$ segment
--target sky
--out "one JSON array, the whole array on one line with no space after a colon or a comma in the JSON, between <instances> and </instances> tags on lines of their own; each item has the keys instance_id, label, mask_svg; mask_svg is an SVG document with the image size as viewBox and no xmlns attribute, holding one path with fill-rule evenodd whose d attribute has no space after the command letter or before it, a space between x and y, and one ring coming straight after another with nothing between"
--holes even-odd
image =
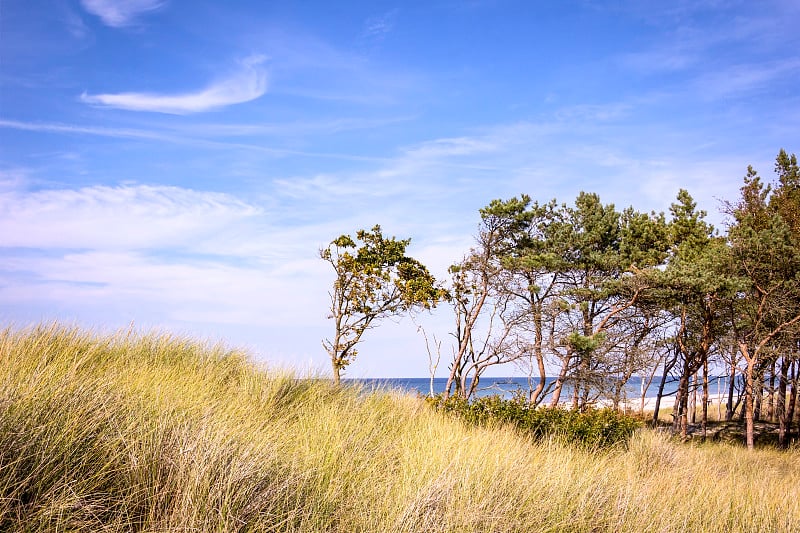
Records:
<instances>
[{"instance_id":1,"label":"sky","mask_svg":"<svg viewBox=\"0 0 800 533\"><path fill-rule=\"evenodd\" d=\"M476 0L378 1L0 0L0 322L18 327L50 320L107 333L122 328L164 331L247 349L255 361L302 371L329 372L329 361L320 342L334 331L326 315L334 272L317 254L335 236L380 224L385 234L412 239L408 251L439 277L473 245L481 208L493 199L528 194L535 200L571 203L580 191L597 192L605 203L666 212L680 188L687 188L714 224L721 227L720 201L735 200L749 164L770 182L777 151L800 152L800 4L795 0L735 1L698 0L532 1ZM420 325L443 340L452 324L446 307L416 318L388 321L368 332L347 377L425 377L430 369ZM447 345L437 375L446 375ZM495 375L517 374L517 370L497 369Z\"/></svg>"}]
</instances>

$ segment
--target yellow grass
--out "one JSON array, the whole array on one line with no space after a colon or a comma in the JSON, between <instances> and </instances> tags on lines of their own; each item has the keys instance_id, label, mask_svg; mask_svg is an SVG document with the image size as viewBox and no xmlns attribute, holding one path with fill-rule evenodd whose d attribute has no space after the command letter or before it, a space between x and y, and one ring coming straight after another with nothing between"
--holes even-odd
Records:
<instances>
[{"instance_id":1,"label":"yellow grass","mask_svg":"<svg viewBox=\"0 0 800 533\"><path fill-rule=\"evenodd\" d=\"M299 379L287 372L257 370L243 354L189 340L160 335L97 335L51 325L25 331L6 330L0 333L0 531L331 531L352 532L413 531L658 531L800 531L800 451L747 450L726 445L680 445L652 431L641 430L626 448L593 453L558 442L535 443L507 428L471 428L428 409L421 400L399 393L334 388L325 380Z\"/></svg>"}]
</instances>

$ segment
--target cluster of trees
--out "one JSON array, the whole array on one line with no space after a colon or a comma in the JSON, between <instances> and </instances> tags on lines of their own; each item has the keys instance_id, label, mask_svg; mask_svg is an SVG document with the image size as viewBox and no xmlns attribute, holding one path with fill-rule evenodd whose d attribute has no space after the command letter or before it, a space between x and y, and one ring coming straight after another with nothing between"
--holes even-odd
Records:
<instances>
[{"instance_id":1,"label":"cluster of trees","mask_svg":"<svg viewBox=\"0 0 800 533\"><path fill-rule=\"evenodd\" d=\"M786 446L796 410L800 346L800 177L796 157L780 150L775 163L776 183L766 184L750 166L738 200L722 204L728 222L724 236L713 228L687 191L681 189L667 219L664 214L640 212L631 207L621 211L591 193L580 193L573 205L537 202L526 196L493 201L479 212L481 219L475 247L450 269L451 280L439 284L421 263L404 255L409 241L384 238L379 227L357 233L361 246L344 234L320 253L337 271L331 297L331 316L336 323L334 340L324 341L338 381L340 370L352 361L360 336L382 318L447 302L453 312L454 324L445 399L452 395L468 399L476 392L482 374L493 365L514 362L527 370L529 378L528 404L568 402L579 411L604 398L619 407L631 377L640 376L649 383L661 374L660 392L671 375L677 379L673 429L685 436L694 410L694 396L702 392L702 431L707 420L710 375L728 374L727 418L731 419L738 407L746 423L746 445L754 446L754 421L765 415L779 422L779 442ZM547 369L557 369L556 380L547 380ZM434 339L434 349L441 356L441 343Z\"/></svg>"}]
</instances>

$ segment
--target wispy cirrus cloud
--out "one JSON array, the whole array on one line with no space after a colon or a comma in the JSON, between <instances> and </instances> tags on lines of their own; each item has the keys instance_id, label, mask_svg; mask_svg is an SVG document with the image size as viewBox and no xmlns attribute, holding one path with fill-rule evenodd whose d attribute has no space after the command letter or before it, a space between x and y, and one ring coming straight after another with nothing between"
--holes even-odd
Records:
<instances>
[{"instance_id":1,"label":"wispy cirrus cloud","mask_svg":"<svg viewBox=\"0 0 800 533\"><path fill-rule=\"evenodd\" d=\"M119 138L145 139L157 141L164 141L179 142L180 139L149 130L129 128L117 128L100 126L37 122L28 122L13 120L0 119L0 128L6 128L26 131L65 134L84 134L104 137Z\"/></svg>"},{"instance_id":2,"label":"wispy cirrus cloud","mask_svg":"<svg viewBox=\"0 0 800 533\"><path fill-rule=\"evenodd\" d=\"M267 57L255 54L240 61L238 69L230 76L220 80L199 91L180 94L165 94L133 92L101 94L94 95L85 93L80 96L81 100L88 104L120 109L181 115L208 111L257 99L265 93L268 85L267 72L264 66Z\"/></svg>"},{"instance_id":3,"label":"wispy cirrus cloud","mask_svg":"<svg viewBox=\"0 0 800 533\"><path fill-rule=\"evenodd\" d=\"M236 142L225 140L217 140L208 137L229 137L237 135L268 135L270 126L214 125L202 125L191 128L161 128L149 129L39 122L27 122L0 118L0 129L5 128L25 131L72 135L84 135L123 139L133 139L224 150L235 149L278 157L293 156L352 161L383 161L388 159L383 157L331 152L320 152L306 151L267 146L263 144ZM321 128L309 123L304 131L302 125L297 128L298 134L307 134L311 131L319 131ZM289 125L284 129L289 130L293 127Z\"/></svg>"},{"instance_id":4,"label":"wispy cirrus cloud","mask_svg":"<svg viewBox=\"0 0 800 533\"><path fill-rule=\"evenodd\" d=\"M165 4L165 0L81 0L81 3L86 11L98 17L108 26L118 28L132 25L140 15L160 9Z\"/></svg>"},{"instance_id":5,"label":"wispy cirrus cloud","mask_svg":"<svg viewBox=\"0 0 800 533\"><path fill-rule=\"evenodd\" d=\"M363 37L370 38L380 38L389 33L393 28L398 11L396 8L381 15L371 17L366 20L362 34Z\"/></svg>"},{"instance_id":6,"label":"wispy cirrus cloud","mask_svg":"<svg viewBox=\"0 0 800 533\"><path fill-rule=\"evenodd\" d=\"M711 100L754 92L774 87L775 84L783 81L796 79L800 71L800 59L791 58L783 60L766 62L759 64L735 64L698 76L696 83L699 93L703 98Z\"/></svg>"},{"instance_id":7,"label":"wispy cirrus cloud","mask_svg":"<svg viewBox=\"0 0 800 533\"><path fill-rule=\"evenodd\" d=\"M0 238L0 247L111 249L131 249L167 247L174 248L184 247L200 239L207 239L229 226L257 216L260 209L227 194L193 190L167 186L95 186L76 189L48 189L26 192L18 180L0 190L0 224L5 230Z\"/></svg>"},{"instance_id":8,"label":"wispy cirrus cloud","mask_svg":"<svg viewBox=\"0 0 800 533\"><path fill-rule=\"evenodd\" d=\"M0 170L0 258L0 299L8 306L23 310L32 304L51 309L63 320L73 316L95 316L106 325L118 325L146 316L158 323L193 327L196 334L213 334L213 324L257 325L262 328L284 329L302 322L304 328L325 326L324 312L308 312L325 308L328 272L316 256L321 235L335 234L333 229L314 226L274 230L271 212L230 194L168 186L127 185L32 190L25 170ZM301 350L316 353L321 332L308 340Z\"/></svg>"}]
</instances>

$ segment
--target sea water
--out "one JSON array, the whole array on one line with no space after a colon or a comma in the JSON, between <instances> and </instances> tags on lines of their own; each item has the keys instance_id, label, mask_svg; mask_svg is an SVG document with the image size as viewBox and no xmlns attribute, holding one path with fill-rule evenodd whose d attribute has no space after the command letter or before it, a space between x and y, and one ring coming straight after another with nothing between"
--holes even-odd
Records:
<instances>
[{"instance_id":1,"label":"sea water","mask_svg":"<svg viewBox=\"0 0 800 533\"><path fill-rule=\"evenodd\" d=\"M397 389L420 395L429 395L431 391L431 381L429 376L425 378L378 378L344 379L343 381L362 385L368 388ZM482 377L479 382L476 395L480 396L499 395L505 398L511 398L516 393L520 392L526 395L529 389L529 382L527 377ZM642 378L636 376L629 379L625 388L625 396L629 401L641 398ZM652 398L657 396L661 376L656 376L645 391L645 397ZM447 382L447 378L436 377L433 381L433 394L439 394L443 392ZM668 377L664 391L664 395L674 395L677 387L677 380ZM572 390L569 384L565 383L561 395L562 401L571 399ZM712 378L710 382L711 392L716 392L717 386L717 378ZM551 387L556 378L548 377L546 381L546 388ZM533 380L533 388L538 382L538 378ZM549 395L544 401L550 401Z\"/></svg>"}]
</instances>

